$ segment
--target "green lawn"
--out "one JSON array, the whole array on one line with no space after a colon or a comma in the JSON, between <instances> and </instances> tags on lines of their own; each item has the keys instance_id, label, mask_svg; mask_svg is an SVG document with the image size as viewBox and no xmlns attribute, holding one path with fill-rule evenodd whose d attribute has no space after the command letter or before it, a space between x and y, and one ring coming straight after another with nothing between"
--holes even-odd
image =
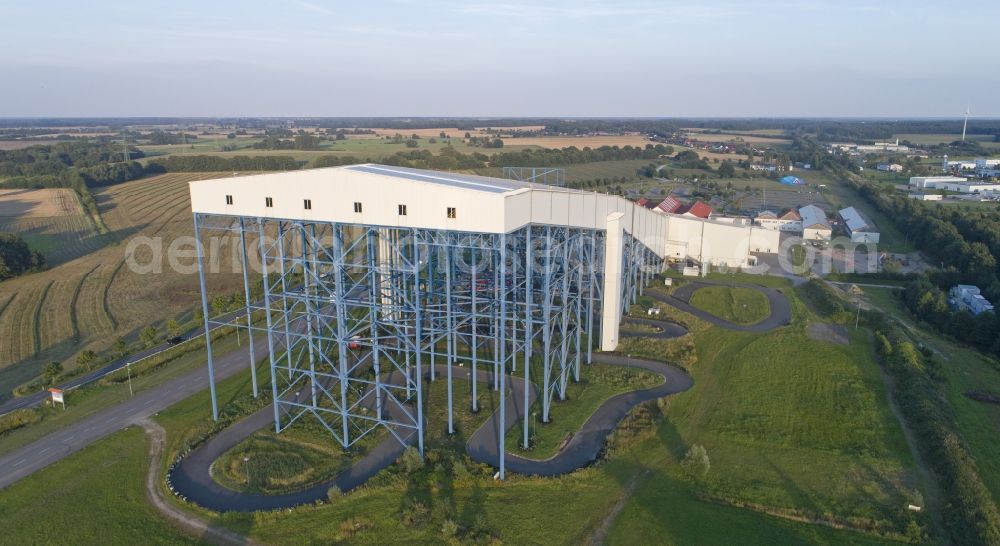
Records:
<instances>
[{"instance_id":1,"label":"green lawn","mask_svg":"<svg viewBox=\"0 0 1000 546\"><path fill-rule=\"evenodd\" d=\"M201 544L170 525L145 499L145 481L148 444L141 429L133 427L109 437L15 484L0 492L0 519L3 523L3 535L0 544L46 544L117 545L151 544L162 545Z\"/></svg>"},{"instance_id":2,"label":"green lawn","mask_svg":"<svg viewBox=\"0 0 1000 546\"><path fill-rule=\"evenodd\" d=\"M304 419L279 434L274 433L273 427L265 427L225 453L214 465L214 475L221 484L236 491L248 491L256 493L284 493L300 490L334 477L366 454L370 448L385 439L385 430L374 431L346 451L336 442L328 430L313 419Z\"/></svg>"},{"instance_id":3,"label":"green lawn","mask_svg":"<svg viewBox=\"0 0 1000 546\"><path fill-rule=\"evenodd\" d=\"M696 290L691 297L690 303L694 306L720 318L740 324L751 324L759 322L770 315L770 307L766 296L758 291L749 288L724 286L707 286Z\"/></svg>"}]
</instances>

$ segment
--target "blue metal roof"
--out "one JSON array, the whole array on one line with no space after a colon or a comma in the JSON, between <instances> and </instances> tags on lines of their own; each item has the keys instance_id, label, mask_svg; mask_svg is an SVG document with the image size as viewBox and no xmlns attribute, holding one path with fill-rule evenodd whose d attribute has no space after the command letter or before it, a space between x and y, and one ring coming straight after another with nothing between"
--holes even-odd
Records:
<instances>
[{"instance_id":1,"label":"blue metal roof","mask_svg":"<svg viewBox=\"0 0 1000 546\"><path fill-rule=\"evenodd\" d=\"M364 164L344 167L346 169L373 174L396 177L421 182L440 184L460 188L495 193L504 193L532 186L529 184L512 180L465 174L372 164Z\"/></svg>"}]
</instances>

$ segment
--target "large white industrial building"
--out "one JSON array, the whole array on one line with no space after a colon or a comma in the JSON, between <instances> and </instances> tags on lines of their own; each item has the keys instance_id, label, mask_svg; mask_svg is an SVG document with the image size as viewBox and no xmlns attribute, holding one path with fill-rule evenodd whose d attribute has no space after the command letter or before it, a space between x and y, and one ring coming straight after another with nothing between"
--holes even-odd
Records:
<instances>
[{"instance_id":1,"label":"large white industrial building","mask_svg":"<svg viewBox=\"0 0 1000 546\"><path fill-rule=\"evenodd\" d=\"M950 191L970 194L991 191L1000 191L1000 184L996 183L977 182L969 181L966 177L944 176L919 176L910 178L909 185L921 189L933 189Z\"/></svg>"},{"instance_id":2,"label":"large white industrial building","mask_svg":"<svg viewBox=\"0 0 1000 546\"><path fill-rule=\"evenodd\" d=\"M495 388L503 392L506 374L537 360L544 370L540 396L544 421L554 396L564 397L568 378L579 379L581 361L590 361L591 349L614 350L618 344L620 319L627 306L635 303L645 284L671 260L742 266L752 261L752 252L778 252L778 231L676 214L658 214L621 197L514 180L369 164L191 182L190 191L196 238L221 234L238 237L242 254L246 300L252 299L248 254L260 258L263 299L247 304L247 325L253 312L267 324L248 326L249 334L267 336L271 366L276 432L308 413L320 420L345 449L379 425L414 430L423 449L422 362L456 364L491 375ZM198 258L205 326L222 323L222 317L212 317L204 275L202 242ZM374 415L361 411L360 397L375 392L380 405ZM381 381L383 373L402 374L404 380ZM211 342L207 340L210 371L213 365ZM218 414L212 382L213 414Z\"/></svg>"}]
</instances>

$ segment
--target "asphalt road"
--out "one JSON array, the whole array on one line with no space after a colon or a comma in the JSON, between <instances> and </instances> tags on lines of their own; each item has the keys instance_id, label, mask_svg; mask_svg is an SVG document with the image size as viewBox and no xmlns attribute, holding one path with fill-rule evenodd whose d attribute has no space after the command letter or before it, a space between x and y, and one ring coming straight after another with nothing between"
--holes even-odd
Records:
<instances>
[{"instance_id":1,"label":"asphalt road","mask_svg":"<svg viewBox=\"0 0 1000 546\"><path fill-rule=\"evenodd\" d=\"M208 387L208 376L205 369L200 368L161 385L138 393L126 402L99 412L91 416L56 431L32 443L0 456L0 489L5 487L115 432L138 422ZM249 346L218 357L214 360L216 381L221 380L249 367ZM267 354L266 336L258 336L255 343L255 349L258 355Z\"/></svg>"},{"instance_id":2,"label":"asphalt road","mask_svg":"<svg viewBox=\"0 0 1000 546\"><path fill-rule=\"evenodd\" d=\"M329 489L334 486L343 491L354 489L382 470L395 462L406 448L391 434L352 466L332 479L297 492L280 495L241 493L225 488L211 477L211 468L216 459L258 430L273 424L273 406L268 406L231 426L194 450L170 471L170 484L179 494L201 506L218 511L252 511L280 509L327 499ZM631 408L640 403L688 390L694 382L682 369L664 363L607 354L595 354L594 362L638 368L662 375L665 382L651 388L619 394L606 400L577 431L566 446L550 459L532 460L505 452L505 465L508 470L523 474L549 476L571 472L596 460L601 453L607 437ZM499 435L523 420L524 396L524 380L516 375L508 375L509 392L505 401L505 430L500 432L500 416L496 411L470 436L465 449L474 460L496 466L498 458ZM639 319L644 323L652 323L663 328L655 337L674 337L687 333L683 328L671 323ZM471 369L463 367L452 367L453 380L471 381ZM395 431L409 446L415 442L414 430L396 427ZM528 406L537 398L538 388L532 383L528 391ZM360 402L370 409L374 407L374 398L369 391ZM490 373L479 373L476 380L489 385L493 381ZM397 374L389 374L382 379L386 382L400 384L402 377ZM439 381L447 374L447 365L436 365ZM399 415L401 409L387 403L384 408L392 415Z\"/></svg>"},{"instance_id":3,"label":"asphalt road","mask_svg":"<svg viewBox=\"0 0 1000 546\"><path fill-rule=\"evenodd\" d=\"M646 294L660 301L721 327L731 330L753 332L765 332L790 323L792 318L792 312L790 303L786 297L775 289L749 284L697 280L677 288L672 295L666 295L653 291L647 291ZM691 296L697 289L712 285L723 286L734 286L755 290L765 295L769 303L771 314L766 318L757 323L746 325L734 323L718 317L694 306L689 303Z\"/></svg>"},{"instance_id":4,"label":"asphalt road","mask_svg":"<svg viewBox=\"0 0 1000 546\"><path fill-rule=\"evenodd\" d=\"M177 345L164 342L158 345L116 360L98 369L72 379L56 386L66 391L91 383L130 364L167 350ZM51 397L46 389L26 396L11 398L0 405L0 416L13 411L40 405ZM185 343L203 335L204 327L202 326L181 335ZM230 321L238 316L245 317L245 311L240 310L212 319L214 321ZM222 325L212 326L211 331L223 326Z\"/></svg>"}]
</instances>

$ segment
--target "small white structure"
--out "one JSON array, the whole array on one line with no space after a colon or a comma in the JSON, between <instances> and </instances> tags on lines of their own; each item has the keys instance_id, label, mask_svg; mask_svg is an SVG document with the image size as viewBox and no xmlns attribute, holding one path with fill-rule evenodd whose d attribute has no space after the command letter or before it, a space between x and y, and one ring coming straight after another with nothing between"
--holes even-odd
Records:
<instances>
[{"instance_id":1,"label":"small white structure","mask_svg":"<svg viewBox=\"0 0 1000 546\"><path fill-rule=\"evenodd\" d=\"M838 211L846 226L852 242L857 243L878 243L880 235L877 229L858 211L853 207L849 207Z\"/></svg>"},{"instance_id":2,"label":"small white structure","mask_svg":"<svg viewBox=\"0 0 1000 546\"><path fill-rule=\"evenodd\" d=\"M824 241L829 241L832 237L832 229L825 212L816 205L808 205L799 209L799 214L802 220L802 237L807 240Z\"/></svg>"},{"instance_id":3,"label":"small white structure","mask_svg":"<svg viewBox=\"0 0 1000 546\"><path fill-rule=\"evenodd\" d=\"M943 196L939 194L913 193L909 193L908 197L912 199L927 201L941 201L943 198Z\"/></svg>"},{"instance_id":4,"label":"small white structure","mask_svg":"<svg viewBox=\"0 0 1000 546\"><path fill-rule=\"evenodd\" d=\"M977 286L971 285L964 285L958 284L949 291L949 302L956 310L966 310L975 315L985 312L994 312L994 306L982 295L980 290Z\"/></svg>"}]
</instances>

